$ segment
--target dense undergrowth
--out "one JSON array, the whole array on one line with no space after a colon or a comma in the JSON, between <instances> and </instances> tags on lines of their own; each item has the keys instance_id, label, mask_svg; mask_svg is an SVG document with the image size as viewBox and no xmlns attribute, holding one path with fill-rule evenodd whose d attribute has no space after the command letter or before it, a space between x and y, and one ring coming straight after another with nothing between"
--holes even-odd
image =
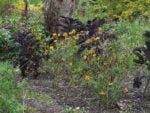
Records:
<instances>
[{"instance_id":1,"label":"dense undergrowth","mask_svg":"<svg viewBox=\"0 0 150 113\"><path fill-rule=\"evenodd\" d=\"M14 69L11 64L14 63L21 67L20 70L22 69L28 71L21 74L35 71L39 73L52 73L55 77L55 86L57 86L57 80L62 77L69 79L68 84L66 85L75 86L84 86L91 89L97 97L97 100L108 106L112 105L119 99L121 94L128 92L126 88L120 85L127 75L128 74L133 75L138 67L132 60L136 58L132 53L133 48L144 45L144 41L143 34L145 31L150 29L149 12L150 10L144 6L150 4L150 0L141 0L133 1L127 0L125 1L127 5L124 5L124 2L120 1L108 3L102 0L94 2L91 0L81 0L75 13L71 19L75 18L74 23L66 23L68 27L65 27L63 32L51 33L47 32L43 24L42 12L41 8L43 3L39 0L36 2L32 0L29 6L29 16L26 22L22 16L24 1L0 2L0 6L4 7L0 10L0 62L1 60L0 67L0 112L9 113L20 113L23 105L21 101L22 95L21 88L14 80L15 76ZM104 18L105 22L102 24L94 22L95 17L98 21ZM33 36L28 37L29 31ZM8 59L11 63L1 61L3 60L8 61ZM1 13L4 9L6 13ZM146 68L142 69L147 72ZM65 16L66 21L68 22L67 18ZM115 39L111 38L115 36ZM38 67L35 69L32 67ZM140 6L140 8L136 9ZM28 64L30 65L23 65Z\"/></svg>"},{"instance_id":2,"label":"dense undergrowth","mask_svg":"<svg viewBox=\"0 0 150 113\"><path fill-rule=\"evenodd\" d=\"M18 113L22 112L22 96L23 94L22 95L23 84L17 83L16 84L15 78L15 74L13 66L8 62L3 62L5 63L0 63L0 113Z\"/></svg>"}]
</instances>

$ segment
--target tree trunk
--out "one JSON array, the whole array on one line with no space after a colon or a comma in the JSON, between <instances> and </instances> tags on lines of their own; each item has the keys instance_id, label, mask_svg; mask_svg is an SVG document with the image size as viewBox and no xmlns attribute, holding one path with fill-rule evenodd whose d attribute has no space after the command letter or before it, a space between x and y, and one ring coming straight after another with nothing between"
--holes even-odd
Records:
<instances>
[{"instance_id":1,"label":"tree trunk","mask_svg":"<svg viewBox=\"0 0 150 113\"><path fill-rule=\"evenodd\" d=\"M27 17L28 13L28 0L24 0L24 16Z\"/></svg>"},{"instance_id":2,"label":"tree trunk","mask_svg":"<svg viewBox=\"0 0 150 113\"><path fill-rule=\"evenodd\" d=\"M43 0L43 9L45 24L47 28L47 30L51 33L57 32L59 31L57 26L59 22L58 21L60 16L64 16L68 17L71 16L75 8L76 4L78 0Z\"/></svg>"}]
</instances>

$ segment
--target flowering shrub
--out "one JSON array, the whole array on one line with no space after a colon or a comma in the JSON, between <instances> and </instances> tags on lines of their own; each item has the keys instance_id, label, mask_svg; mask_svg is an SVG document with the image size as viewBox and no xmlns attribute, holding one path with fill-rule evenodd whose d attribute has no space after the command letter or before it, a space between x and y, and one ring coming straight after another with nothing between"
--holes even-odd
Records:
<instances>
[{"instance_id":1,"label":"flowering shrub","mask_svg":"<svg viewBox=\"0 0 150 113\"><path fill-rule=\"evenodd\" d=\"M20 31L18 32L16 32L12 37L13 41L18 44L18 48L17 46L18 51L18 55L15 61L15 62L20 65L19 66L21 71L22 76L25 77L26 77L28 73L33 74L34 77L36 78L38 75L38 70L41 59L42 57L43 59L42 53L40 51L40 43L38 39L37 41L35 37L32 33L28 32L24 32Z\"/></svg>"},{"instance_id":2,"label":"flowering shrub","mask_svg":"<svg viewBox=\"0 0 150 113\"><path fill-rule=\"evenodd\" d=\"M102 19L97 18L87 22L87 24L84 24L78 20L72 19L70 17L70 19L63 17L64 20L72 20L72 24L62 24L60 33L53 33L52 35L54 39L56 45L56 49L51 53L50 51L50 55L53 60L50 60L52 65L53 64L57 64L58 61L60 66L62 61L62 67L66 67L66 69L69 74L70 75L68 76L73 75L73 77L69 77L71 83L86 85L96 92L96 94L100 100L101 101L105 102L111 99L110 103L111 103L113 99L114 101L118 98L120 93L119 80L117 82L117 79L121 79L115 74L121 74L122 72L117 68L119 64L118 60L120 48L118 48L118 43L119 43L115 34L110 32L112 31L111 30L104 28L106 21ZM80 29L80 25L84 26L82 30ZM60 69L58 65L56 70ZM72 26L74 25L78 26L76 27ZM55 63L52 63L54 59ZM53 72L56 74L56 71ZM60 72L63 72L63 68L62 71ZM67 21L62 21L65 22Z\"/></svg>"}]
</instances>

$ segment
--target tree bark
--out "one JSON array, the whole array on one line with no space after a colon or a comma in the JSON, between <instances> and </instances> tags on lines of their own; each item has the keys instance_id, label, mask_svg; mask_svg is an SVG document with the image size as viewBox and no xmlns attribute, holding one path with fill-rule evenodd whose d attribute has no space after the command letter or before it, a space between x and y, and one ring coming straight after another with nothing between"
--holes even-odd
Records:
<instances>
[{"instance_id":1,"label":"tree bark","mask_svg":"<svg viewBox=\"0 0 150 113\"><path fill-rule=\"evenodd\" d=\"M59 23L58 21L60 16L64 16L68 17L72 15L75 9L76 4L78 0L43 0L43 10L45 23L47 30L51 33L57 32L59 31L57 26Z\"/></svg>"},{"instance_id":2,"label":"tree bark","mask_svg":"<svg viewBox=\"0 0 150 113\"><path fill-rule=\"evenodd\" d=\"M24 0L24 16L27 17L28 13L28 0Z\"/></svg>"}]
</instances>

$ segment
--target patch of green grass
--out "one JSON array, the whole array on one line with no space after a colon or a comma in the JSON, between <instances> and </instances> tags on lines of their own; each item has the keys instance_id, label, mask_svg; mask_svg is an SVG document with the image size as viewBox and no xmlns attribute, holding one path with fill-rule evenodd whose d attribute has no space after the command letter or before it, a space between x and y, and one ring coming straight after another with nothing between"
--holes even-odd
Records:
<instances>
[{"instance_id":1,"label":"patch of green grass","mask_svg":"<svg viewBox=\"0 0 150 113\"><path fill-rule=\"evenodd\" d=\"M28 92L27 97L28 98L38 100L40 102L44 103L48 105L51 105L52 103L52 98L48 95L44 93L30 92Z\"/></svg>"},{"instance_id":2,"label":"patch of green grass","mask_svg":"<svg viewBox=\"0 0 150 113\"><path fill-rule=\"evenodd\" d=\"M0 63L0 113L21 113L22 111L22 93L21 91L22 87L21 87L16 83L15 78L15 74L13 70L14 70L12 65L8 62L3 62L5 63Z\"/></svg>"}]
</instances>

